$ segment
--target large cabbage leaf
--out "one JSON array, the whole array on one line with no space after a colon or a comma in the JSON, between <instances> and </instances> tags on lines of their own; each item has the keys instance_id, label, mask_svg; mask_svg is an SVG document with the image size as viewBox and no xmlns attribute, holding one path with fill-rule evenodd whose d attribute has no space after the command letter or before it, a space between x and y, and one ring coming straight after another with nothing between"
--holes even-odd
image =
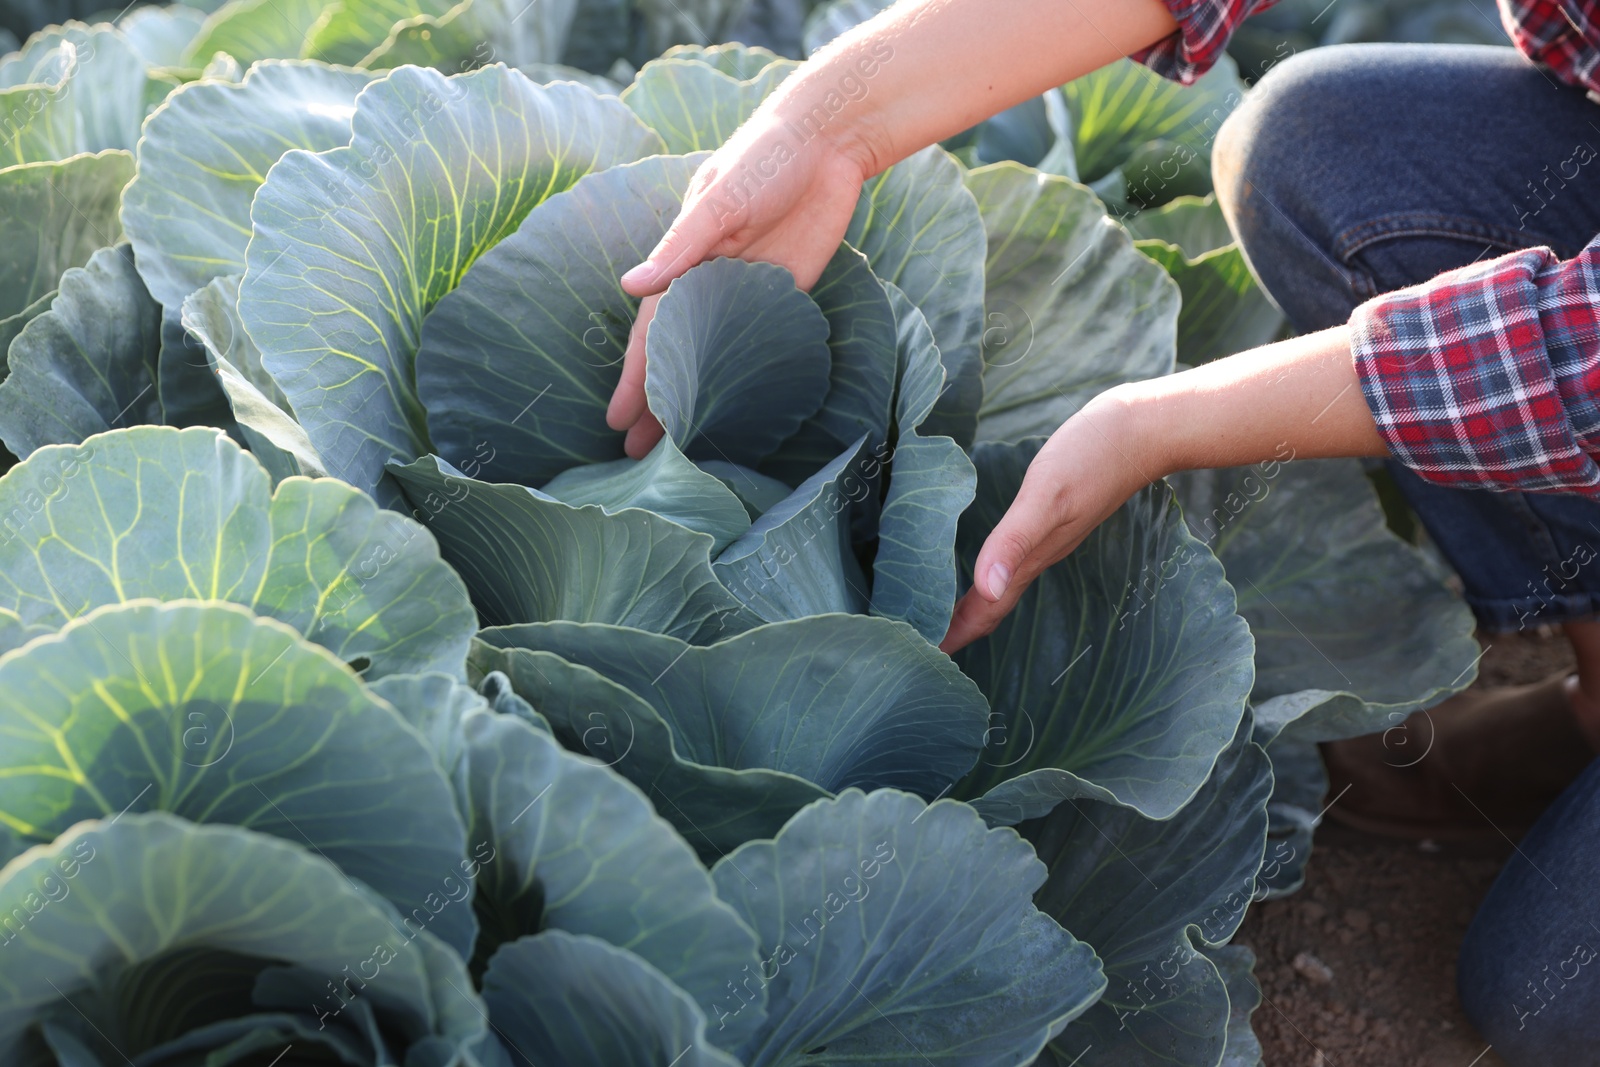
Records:
<instances>
[{"instance_id":1,"label":"large cabbage leaf","mask_svg":"<svg viewBox=\"0 0 1600 1067\"><path fill-rule=\"evenodd\" d=\"M125 193L122 219L138 258L140 271L157 301L172 307L215 278L243 271L251 233L250 204L272 166L290 148L317 152L348 144L356 94L371 81L371 74L304 62L268 62L252 66L239 84L203 80L173 92L151 117L138 148L138 174Z\"/></svg>"},{"instance_id":2,"label":"large cabbage leaf","mask_svg":"<svg viewBox=\"0 0 1600 1067\"><path fill-rule=\"evenodd\" d=\"M40 161L0 169L0 340L7 346L25 322L30 307L43 311L43 301L57 291L59 278L66 269L85 265L95 250L115 244L122 234L118 213L122 189L134 174L132 154L118 149L98 153L74 155L58 162Z\"/></svg>"},{"instance_id":3,"label":"large cabbage leaf","mask_svg":"<svg viewBox=\"0 0 1600 1067\"><path fill-rule=\"evenodd\" d=\"M167 811L195 822L232 824L304 845L387 898L405 916L420 915L428 930L462 952L469 951L476 933L471 911L460 906L435 915L424 904L465 849L466 832L457 816L450 787L420 736L327 651L303 641L288 627L234 605L137 601L97 609L0 662L0 726L7 738L0 785L0 820L24 843L48 842L82 819L111 818L130 811Z\"/></svg>"},{"instance_id":4,"label":"large cabbage leaf","mask_svg":"<svg viewBox=\"0 0 1600 1067\"><path fill-rule=\"evenodd\" d=\"M977 204L963 183L964 169L940 147L931 146L890 167L866 183L845 237L848 243L866 255L876 275L899 288L922 313L937 345L946 372L946 383L924 428L927 432L947 436L966 447L973 441L984 393L981 344L984 311L985 229Z\"/></svg>"},{"instance_id":5,"label":"large cabbage leaf","mask_svg":"<svg viewBox=\"0 0 1600 1067\"><path fill-rule=\"evenodd\" d=\"M471 664L482 679L500 672L521 696L551 721L553 733L568 747L606 762L648 792L652 802L704 857L715 858L748 840L775 835L787 819L810 802L830 795L825 789L799 776L763 766L722 767L699 762L682 755L671 724L644 697L604 677L601 673L551 653L526 649L496 649L485 645L475 648Z\"/></svg>"},{"instance_id":6,"label":"large cabbage leaf","mask_svg":"<svg viewBox=\"0 0 1600 1067\"><path fill-rule=\"evenodd\" d=\"M1256 670L1252 699L1270 736L1287 727L1310 740L1327 740L1385 729L1420 707L1436 703L1469 683L1480 654L1469 610L1418 552L1388 531L1376 495L1355 460L1298 461L1271 460L1249 467L1185 473L1174 480L1190 527L1220 558L1256 641ZM1321 691L1312 702L1287 700L1308 690Z\"/></svg>"},{"instance_id":7,"label":"large cabbage leaf","mask_svg":"<svg viewBox=\"0 0 1600 1067\"><path fill-rule=\"evenodd\" d=\"M898 788L930 797L939 795L970 768L982 742L989 712L976 687L945 657L904 624L859 616L818 616L768 625L705 647L627 627L554 623L490 628L472 657L476 671L502 670L569 744L589 749L665 802L664 814L703 848L726 850L753 835L747 827L761 819L774 831L795 809L780 806L783 795L804 802L848 788ZM558 698L556 690L584 685L578 672L549 662L551 655L592 672L585 699ZM753 789L778 795L741 818L735 798ZM642 738L619 753L627 738ZM723 770L758 773L731 776Z\"/></svg>"},{"instance_id":8,"label":"large cabbage leaf","mask_svg":"<svg viewBox=\"0 0 1600 1067\"><path fill-rule=\"evenodd\" d=\"M336 480L290 479L272 491L263 468L217 430L140 427L91 437L80 445L43 447L0 479L0 605L30 624L57 628L99 606L140 598L228 600L281 620L372 676L436 669L458 674L476 619L459 578L439 560L435 543L425 529Z\"/></svg>"},{"instance_id":9,"label":"large cabbage leaf","mask_svg":"<svg viewBox=\"0 0 1600 1067\"><path fill-rule=\"evenodd\" d=\"M1049 816L1020 827L1051 872L1035 899L1039 907L1093 946L1104 962L1108 983L1104 996L1053 1041L1051 1063L1126 1065L1216 1064L1228 1040L1231 1004L1228 984L1204 950L1227 941L1235 932L1256 892L1267 829L1267 799L1273 782L1265 753L1251 741L1248 717L1200 791L1179 813L1164 821L1151 820L1130 809L1081 798L1060 804Z\"/></svg>"},{"instance_id":10,"label":"large cabbage leaf","mask_svg":"<svg viewBox=\"0 0 1600 1067\"><path fill-rule=\"evenodd\" d=\"M1163 375L1173 370L1179 301L1177 288L1163 272L1133 248L1124 231L1109 223L1099 202L1083 186L1003 162L969 172L965 181L977 200L988 239L983 354L983 400L978 429L979 440L1015 441L1031 435L1049 434L1098 392L1118 383Z\"/></svg>"},{"instance_id":11,"label":"large cabbage leaf","mask_svg":"<svg viewBox=\"0 0 1600 1067\"><path fill-rule=\"evenodd\" d=\"M460 467L472 461L499 480L538 485L576 465L622 458L622 437L603 422L637 305L618 285L619 274L642 259L665 231L701 157L656 157L591 175L533 210L518 230L482 257L425 321L417 361L418 391L438 455ZM650 360L647 390L656 413L676 427L675 445L694 456L768 467L795 485L865 433L876 443L885 437L894 376L892 319L883 290L856 253L841 248L807 301L775 268L734 262L705 264L679 279L662 300L648 337ZM706 436L707 425L730 418L738 422ZM494 459L483 460L491 441Z\"/></svg>"},{"instance_id":12,"label":"large cabbage leaf","mask_svg":"<svg viewBox=\"0 0 1600 1067\"><path fill-rule=\"evenodd\" d=\"M1178 322L1178 360L1191 366L1271 342L1284 327L1284 317L1255 281L1241 249L1235 242L1213 194L1205 198L1182 197L1154 210L1141 212L1125 222L1141 251L1162 265L1179 285L1183 299Z\"/></svg>"},{"instance_id":13,"label":"large cabbage leaf","mask_svg":"<svg viewBox=\"0 0 1600 1067\"><path fill-rule=\"evenodd\" d=\"M7 938L8 965L0 973L0 1057L25 1067L119 1062L131 1054L157 1062L172 1054L246 1043L243 1050L300 1044L305 1052L361 1064L398 1063L391 1042L441 1063L467 1056L487 1038L487 1025L461 959L423 930L408 938L397 912L310 849L234 826L198 826L164 812L132 813L77 824L49 845L27 851L0 871L0 914L27 917Z\"/></svg>"},{"instance_id":14,"label":"large cabbage leaf","mask_svg":"<svg viewBox=\"0 0 1600 1067\"><path fill-rule=\"evenodd\" d=\"M706 1016L689 996L641 958L599 938L553 929L509 943L495 954L484 976L483 995L498 1037L519 1062L590 1067L741 1067L740 1062L711 1043ZM547 981L553 973L563 976L560 984Z\"/></svg>"},{"instance_id":15,"label":"large cabbage leaf","mask_svg":"<svg viewBox=\"0 0 1600 1067\"><path fill-rule=\"evenodd\" d=\"M127 38L108 24L87 25L72 20L33 35L21 51L0 59L0 109L8 118L6 138L0 144L0 163L6 164L65 159L73 154L111 149L132 150L137 143L150 94L158 99L171 86L149 80L145 62Z\"/></svg>"},{"instance_id":16,"label":"large cabbage leaf","mask_svg":"<svg viewBox=\"0 0 1600 1067\"><path fill-rule=\"evenodd\" d=\"M1094 953L1034 907L1031 898L1047 874L1032 850L1009 829L989 830L969 807L949 800L932 804L890 789L866 794L853 790L803 809L772 841L753 841L720 860L712 871L720 893L757 929L762 959L758 971L739 976L718 1010L717 1020L736 1018L766 992L767 1020L739 1051L748 1066L812 1064L1026 1063L1061 1027L1097 1000L1105 981Z\"/></svg>"},{"instance_id":17,"label":"large cabbage leaf","mask_svg":"<svg viewBox=\"0 0 1600 1067\"><path fill-rule=\"evenodd\" d=\"M396 24L422 16L441 16L451 8L450 0L333 0L312 26L303 53L319 59L344 64L359 64L382 41ZM569 8L571 0L551 6Z\"/></svg>"},{"instance_id":18,"label":"large cabbage leaf","mask_svg":"<svg viewBox=\"0 0 1600 1067\"><path fill-rule=\"evenodd\" d=\"M910 622L930 641L939 641L948 626L957 590L951 556L959 517L973 499L977 475L964 449L951 437L921 432L948 381L927 321L896 286L887 289L899 327L897 341L900 373L894 420L898 431L892 453L894 477L883 499L873 571L871 613Z\"/></svg>"},{"instance_id":19,"label":"large cabbage leaf","mask_svg":"<svg viewBox=\"0 0 1600 1067\"><path fill-rule=\"evenodd\" d=\"M575 507L517 485L492 484L465 478L435 458L392 469L414 510L439 539L444 558L462 575L486 623L495 624L565 620L619 624L682 637L746 628L753 621L711 569L712 537L640 508L627 507L612 515L597 503Z\"/></svg>"},{"instance_id":20,"label":"large cabbage leaf","mask_svg":"<svg viewBox=\"0 0 1600 1067\"><path fill-rule=\"evenodd\" d=\"M1044 815L1062 800L1084 797L1131 808L1150 818L1168 818L1191 801L1238 729L1253 680L1253 642L1216 558L1189 533L1167 487L1145 489L1103 524L1068 558L1045 571L994 633L960 652L958 660L989 698L994 713L983 757L957 790L992 821L1011 823ZM1008 507L1040 442L1033 439L1019 445L981 445L974 455L979 469L979 497L962 522L963 557L970 568L986 536Z\"/></svg>"},{"instance_id":21,"label":"large cabbage leaf","mask_svg":"<svg viewBox=\"0 0 1600 1067\"><path fill-rule=\"evenodd\" d=\"M147 68L174 68L183 66L185 51L205 21L206 12L199 7L174 3L161 6L153 5L138 7L124 13L114 23L126 38Z\"/></svg>"},{"instance_id":22,"label":"large cabbage leaf","mask_svg":"<svg viewBox=\"0 0 1600 1067\"><path fill-rule=\"evenodd\" d=\"M753 112L762 100L798 65L753 48L739 58L761 67L751 76L744 71L728 72L686 50L671 50L663 58L646 64L620 98L664 140L670 153L689 153L720 147ZM732 61L731 50L725 50L715 57L725 63Z\"/></svg>"},{"instance_id":23,"label":"large cabbage leaf","mask_svg":"<svg viewBox=\"0 0 1600 1067\"><path fill-rule=\"evenodd\" d=\"M932 146L886 169L865 184L845 239L864 253L882 281L899 287L928 321L945 366L947 383L938 396L927 430L969 445L982 395L980 340L983 319L982 226L961 186L962 167L940 149ZM622 99L679 151L718 147L793 68L764 50L730 47L705 53L683 48L644 68ZM799 120L802 131L830 120L822 107Z\"/></svg>"},{"instance_id":24,"label":"large cabbage leaf","mask_svg":"<svg viewBox=\"0 0 1600 1067\"><path fill-rule=\"evenodd\" d=\"M710 877L686 842L655 812L643 794L600 763L564 751L550 736L511 716L476 711L462 719L471 840L489 843L494 857L479 870L474 906L483 928L474 959L494 970L498 951L515 950L518 939L550 930L596 937L628 951L686 993L702 1012L709 1012L731 976L757 963L755 936L731 908L717 897ZM748 1023L714 1035L717 1044L728 1048L749 1033L759 1014L752 1011ZM542 979L545 986L558 986L557 972ZM514 1002L515 989L501 995Z\"/></svg>"},{"instance_id":25,"label":"large cabbage leaf","mask_svg":"<svg viewBox=\"0 0 1600 1067\"><path fill-rule=\"evenodd\" d=\"M224 53L243 65L252 65L255 61L276 58L294 59L306 53L312 28L325 9L331 6L330 0L229 0L211 9L202 25L186 47L182 66L202 67L218 53Z\"/></svg>"},{"instance_id":26,"label":"large cabbage leaf","mask_svg":"<svg viewBox=\"0 0 1600 1067\"><path fill-rule=\"evenodd\" d=\"M290 476L326 477L326 467L306 433L293 416L281 389L262 366L260 353L238 316L237 297L241 275L235 274L217 278L186 297L180 309L180 325L192 343L200 347L231 412L240 439L269 472L275 484Z\"/></svg>"},{"instance_id":27,"label":"large cabbage leaf","mask_svg":"<svg viewBox=\"0 0 1600 1067\"><path fill-rule=\"evenodd\" d=\"M1120 60L1053 90L1063 98L1068 116L1064 132L1069 133L1055 154L1068 155L1075 162L1073 177L1092 185L1111 205L1127 209L1161 204L1183 195L1203 195L1211 189L1211 149L1222 123L1242 100L1245 89L1232 59L1225 55L1190 87L1181 85L1132 60Z\"/></svg>"},{"instance_id":28,"label":"large cabbage leaf","mask_svg":"<svg viewBox=\"0 0 1600 1067\"><path fill-rule=\"evenodd\" d=\"M569 83L539 86L499 66L448 79L425 69L400 68L360 94L350 146L319 153L289 151L276 163L252 205L253 231L239 297L239 313L270 371L331 472L370 492L377 489L389 459L411 460L430 451L425 415L417 396L414 363L423 319L483 252L514 230L532 207L588 173L659 151L660 141L616 101Z\"/></svg>"},{"instance_id":29,"label":"large cabbage leaf","mask_svg":"<svg viewBox=\"0 0 1600 1067\"><path fill-rule=\"evenodd\" d=\"M59 289L46 310L29 321L12 342L8 356L9 374L0 385L0 438L11 453L24 458L47 444L75 444L90 436L118 427L165 421L157 385L162 342L161 308L151 298L136 270L130 249L124 245L95 252L84 267L68 268L58 281Z\"/></svg>"},{"instance_id":30,"label":"large cabbage leaf","mask_svg":"<svg viewBox=\"0 0 1600 1067\"><path fill-rule=\"evenodd\" d=\"M604 425L604 410L620 373L620 358L637 303L622 292L616 278L645 256L673 218L698 158L660 157L596 174L537 208L517 231L486 255L427 319L415 372L431 435L444 459L461 466L490 439L495 453L491 470L500 478L537 486L574 465L622 458L622 436ZM828 320L779 267L726 260L700 266L672 284L649 330L647 394L678 448L696 458L731 459L752 467L768 456L822 405L829 386Z\"/></svg>"},{"instance_id":31,"label":"large cabbage leaf","mask_svg":"<svg viewBox=\"0 0 1600 1067\"><path fill-rule=\"evenodd\" d=\"M1388 530L1374 491L1355 460L1287 461L1293 454L1285 449L1283 460L1269 460L1250 467L1186 473L1174 479L1193 533L1212 547L1222 561L1256 641L1256 736L1271 758L1276 779L1272 807L1274 840L1261 876L1266 890L1280 896L1301 884L1328 783L1314 742L1385 730L1402 724L1413 710L1439 702L1472 682L1480 655L1471 614L1427 559Z\"/></svg>"}]
</instances>

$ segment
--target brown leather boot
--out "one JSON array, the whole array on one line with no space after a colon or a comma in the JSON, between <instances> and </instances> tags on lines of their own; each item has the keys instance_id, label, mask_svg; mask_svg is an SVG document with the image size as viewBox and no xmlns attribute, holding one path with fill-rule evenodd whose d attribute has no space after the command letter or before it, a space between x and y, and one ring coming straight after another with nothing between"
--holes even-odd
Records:
<instances>
[{"instance_id":1,"label":"brown leather boot","mask_svg":"<svg viewBox=\"0 0 1600 1067\"><path fill-rule=\"evenodd\" d=\"M1366 832L1393 837L1460 841L1520 836L1571 781L1595 758L1596 752L1580 728L1569 701L1567 672L1533 685L1470 690L1409 718L1384 732L1320 745L1330 778L1327 818Z\"/></svg>"}]
</instances>

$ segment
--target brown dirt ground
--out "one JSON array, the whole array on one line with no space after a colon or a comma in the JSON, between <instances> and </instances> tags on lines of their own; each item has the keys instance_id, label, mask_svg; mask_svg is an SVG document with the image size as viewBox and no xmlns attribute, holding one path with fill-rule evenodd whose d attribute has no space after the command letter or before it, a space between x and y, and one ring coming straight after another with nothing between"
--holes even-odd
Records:
<instances>
[{"instance_id":1,"label":"brown dirt ground","mask_svg":"<svg viewBox=\"0 0 1600 1067\"><path fill-rule=\"evenodd\" d=\"M1253 907L1234 941L1251 946L1258 958L1256 975L1265 999L1252 1019L1263 1046L1265 1067L1504 1067L1464 1019L1454 991L1454 961L1459 942L1476 907L1511 850L1509 844L1443 844L1390 841L1326 823L1318 830L1305 888L1293 896ZM1570 661L1570 649L1558 631L1522 635L1497 635L1481 639L1491 646L1481 662L1477 686L1511 685L1540 680ZM1303 975L1319 971L1303 959L1298 971L1293 961L1306 952L1331 969L1331 981L1317 982Z\"/></svg>"}]
</instances>

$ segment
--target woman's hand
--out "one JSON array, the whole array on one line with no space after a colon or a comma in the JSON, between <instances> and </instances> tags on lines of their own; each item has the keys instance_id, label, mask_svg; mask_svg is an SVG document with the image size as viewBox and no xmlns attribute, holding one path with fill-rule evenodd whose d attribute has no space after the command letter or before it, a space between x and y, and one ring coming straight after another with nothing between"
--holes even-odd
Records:
<instances>
[{"instance_id":1,"label":"woman's hand","mask_svg":"<svg viewBox=\"0 0 1600 1067\"><path fill-rule=\"evenodd\" d=\"M1040 573L1072 552L1098 526L1138 490L1168 473L1150 435L1142 432L1137 406L1125 396L1128 387L1118 387L1097 396L1063 424L1049 439L1031 462L1014 502L986 540L976 563L974 585L957 603L950 627L940 646L948 654L993 631Z\"/></svg>"},{"instance_id":2,"label":"woman's hand","mask_svg":"<svg viewBox=\"0 0 1600 1067\"><path fill-rule=\"evenodd\" d=\"M1163 0L1006 0L903 0L836 39L791 74L724 146L705 162L692 182L680 216L648 259L621 279L626 292L644 299L629 339L621 379L606 413L610 428L627 431L626 453L642 458L663 433L648 409L644 392L646 332L660 293L677 277L707 258L730 256L775 263L790 270L803 290L813 285L845 235L863 181L912 153L1027 99L1172 34L1177 25Z\"/></svg>"},{"instance_id":3,"label":"woman's hand","mask_svg":"<svg viewBox=\"0 0 1600 1067\"><path fill-rule=\"evenodd\" d=\"M671 281L705 259L728 256L773 263L789 269L801 289L813 286L844 237L871 164L824 135L805 139L805 128L786 118L781 107L763 108L701 166L692 181L680 215L644 263L624 274L621 285L631 295L644 297L627 346L620 381L607 410L607 424L614 430L626 430L625 451L636 459L648 454L664 431L645 405L645 336L660 295Z\"/></svg>"},{"instance_id":4,"label":"woman's hand","mask_svg":"<svg viewBox=\"0 0 1600 1067\"><path fill-rule=\"evenodd\" d=\"M1296 458L1383 456L1389 451L1377 429L1354 366L1348 330L1342 326L1265 346L1165 377L1118 386L1094 398L1055 432L1031 463L1015 500L987 539L976 562L973 587L958 602L941 648L948 654L993 631L1043 569L1064 558L1138 489L1177 470L1245 465L1290 454Z\"/></svg>"}]
</instances>

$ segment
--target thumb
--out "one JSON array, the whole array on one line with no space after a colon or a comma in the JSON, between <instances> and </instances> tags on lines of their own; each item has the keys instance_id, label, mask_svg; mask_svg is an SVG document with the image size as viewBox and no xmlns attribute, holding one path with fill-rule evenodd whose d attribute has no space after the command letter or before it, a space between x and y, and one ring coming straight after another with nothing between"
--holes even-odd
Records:
<instances>
[{"instance_id":1,"label":"thumb","mask_svg":"<svg viewBox=\"0 0 1600 1067\"><path fill-rule=\"evenodd\" d=\"M1027 507L1020 494L1017 500L987 537L975 563L973 588L985 599L991 602L999 602L1005 597L1030 557L1049 531L1039 523L1037 510Z\"/></svg>"},{"instance_id":2,"label":"thumb","mask_svg":"<svg viewBox=\"0 0 1600 1067\"><path fill-rule=\"evenodd\" d=\"M715 197L706 197L687 204L668 230L643 262L623 274L620 280L624 290L634 297L649 296L663 291L670 282L707 258L723 239L724 225L726 210Z\"/></svg>"},{"instance_id":3,"label":"thumb","mask_svg":"<svg viewBox=\"0 0 1600 1067\"><path fill-rule=\"evenodd\" d=\"M1007 512L986 539L974 566L974 585L955 606L950 625L939 647L949 654L990 633L1016 604L1040 568L1038 552L1052 533L1051 509L1035 498L1026 483Z\"/></svg>"}]
</instances>

